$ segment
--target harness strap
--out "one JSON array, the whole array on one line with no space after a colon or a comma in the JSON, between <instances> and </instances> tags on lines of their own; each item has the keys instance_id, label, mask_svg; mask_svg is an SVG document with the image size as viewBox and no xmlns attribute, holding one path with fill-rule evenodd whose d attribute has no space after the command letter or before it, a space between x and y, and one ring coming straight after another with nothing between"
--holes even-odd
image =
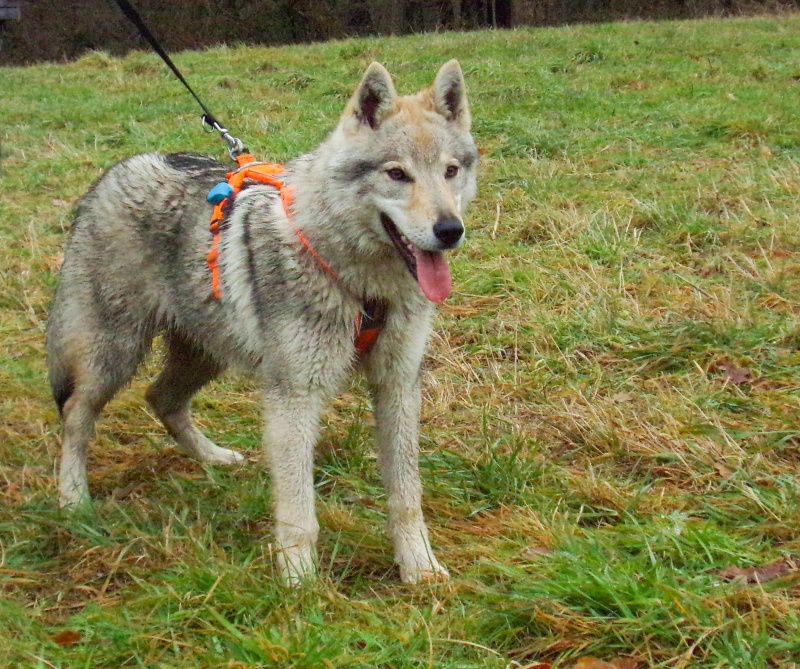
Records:
<instances>
[{"instance_id":1,"label":"harness strap","mask_svg":"<svg viewBox=\"0 0 800 669\"><path fill-rule=\"evenodd\" d=\"M367 300L363 306L363 313L358 313L356 316L354 336L354 347L359 355L365 354L374 346L386 323L387 310L387 306L385 302L377 300Z\"/></svg>"},{"instance_id":2,"label":"harness strap","mask_svg":"<svg viewBox=\"0 0 800 669\"><path fill-rule=\"evenodd\" d=\"M291 209L294 198L294 189L278 177L285 171L282 165L273 163L257 162L251 154L236 155L239 168L226 174L228 188L224 197L220 194L211 199L216 187L209 195L209 201L214 203L210 226L212 237L212 245L207 257L207 263L211 272L213 294L217 300L221 298L219 271L219 240L228 209L234 198L241 190L245 180L250 179L273 186L278 189L284 211L293 231L303 245L320 266L333 280L338 281L335 273L322 257L316 252L307 239L295 225L291 215ZM367 300L363 305L363 312L356 315L354 330L354 346L358 355L366 354L373 347L385 325L388 308L385 302L377 300Z\"/></svg>"}]
</instances>

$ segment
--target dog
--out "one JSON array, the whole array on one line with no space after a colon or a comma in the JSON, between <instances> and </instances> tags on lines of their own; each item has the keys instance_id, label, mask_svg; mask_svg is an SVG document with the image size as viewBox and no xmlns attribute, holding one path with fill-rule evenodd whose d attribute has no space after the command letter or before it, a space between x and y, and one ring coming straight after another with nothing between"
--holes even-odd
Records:
<instances>
[{"instance_id":1,"label":"dog","mask_svg":"<svg viewBox=\"0 0 800 669\"><path fill-rule=\"evenodd\" d=\"M273 486L276 557L283 580L292 585L314 574L318 523L314 509L313 454L322 410L355 368L365 372L373 401L378 462L388 501L388 529L403 582L414 583L448 578L432 551L421 508L418 444L422 360L434 308L452 289L445 252L460 246L464 237L463 212L476 192L477 151L470 130L471 120L463 74L456 59L439 69L432 86L412 96L398 96L388 71L379 63L370 64L334 130L316 150L288 162L282 177L294 196L289 209L273 185L247 182L228 207L219 237L219 300L212 294L207 257L211 243L209 189L225 178L227 168L216 160L193 154L138 154L110 168L80 201L46 330L50 386L63 422L59 488L62 507L73 508L88 500L87 449L99 411L128 382L160 333L166 348L164 368L146 392L146 400L183 453L209 463L236 463L242 455L214 444L195 427L190 416L191 397L230 365L251 372L263 388L264 444ZM372 348L359 354L354 347L354 324L368 304L381 304L383 327Z\"/></svg>"}]
</instances>

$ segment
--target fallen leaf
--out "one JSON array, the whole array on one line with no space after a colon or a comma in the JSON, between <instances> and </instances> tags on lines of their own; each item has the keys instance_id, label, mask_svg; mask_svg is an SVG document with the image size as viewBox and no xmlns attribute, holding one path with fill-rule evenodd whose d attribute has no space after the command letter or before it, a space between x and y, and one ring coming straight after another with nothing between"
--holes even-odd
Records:
<instances>
[{"instance_id":1,"label":"fallen leaf","mask_svg":"<svg viewBox=\"0 0 800 669\"><path fill-rule=\"evenodd\" d=\"M764 583L779 577L798 570L798 564L790 558L786 557L758 567L742 568L732 565L723 568L717 571L717 576L723 579L745 583Z\"/></svg>"},{"instance_id":2,"label":"fallen leaf","mask_svg":"<svg viewBox=\"0 0 800 669\"><path fill-rule=\"evenodd\" d=\"M566 639L556 639L548 644L543 650L545 653L555 653L567 651L575 647L575 643ZM549 622L559 621L559 618L555 616L551 616ZM541 611L537 611L537 617L544 617Z\"/></svg>"},{"instance_id":3,"label":"fallen leaf","mask_svg":"<svg viewBox=\"0 0 800 669\"><path fill-rule=\"evenodd\" d=\"M730 469L720 462L714 462L713 465L715 470L719 473L721 477L725 479L729 479L732 475L732 471Z\"/></svg>"},{"instance_id":4,"label":"fallen leaf","mask_svg":"<svg viewBox=\"0 0 800 669\"><path fill-rule=\"evenodd\" d=\"M64 630L51 639L57 644L61 646L70 647L75 645L82 639L82 634L79 632L71 630Z\"/></svg>"},{"instance_id":5,"label":"fallen leaf","mask_svg":"<svg viewBox=\"0 0 800 669\"><path fill-rule=\"evenodd\" d=\"M551 669L552 665L546 662L536 662L519 667L519 669Z\"/></svg>"},{"instance_id":6,"label":"fallen leaf","mask_svg":"<svg viewBox=\"0 0 800 669\"><path fill-rule=\"evenodd\" d=\"M527 547L520 552L520 557L527 559L534 559L543 556L551 555L555 552L546 546L538 545L533 545Z\"/></svg>"},{"instance_id":7,"label":"fallen leaf","mask_svg":"<svg viewBox=\"0 0 800 669\"><path fill-rule=\"evenodd\" d=\"M651 86L647 82L640 80L633 80L624 85L624 87L633 90L644 90L649 88Z\"/></svg>"},{"instance_id":8,"label":"fallen leaf","mask_svg":"<svg viewBox=\"0 0 800 669\"><path fill-rule=\"evenodd\" d=\"M650 470L655 476L669 479L677 476L678 470L668 467L655 467Z\"/></svg>"},{"instance_id":9,"label":"fallen leaf","mask_svg":"<svg viewBox=\"0 0 800 669\"><path fill-rule=\"evenodd\" d=\"M613 659L610 663L593 657L588 656L579 659L570 669L636 669L640 663L637 659L629 657L620 657Z\"/></svg>"},{"instance_id":10,"label":"fallen leaf","mask_svg":"<svg viewBox=\"0 0 800 669\"><path fill-rule=\"evenodd\" d=\"M617 404L622 404L630 402L634 400L635 398L633 394L625 392L618 392L611 396L612 401Z\"/></svg>"},{"instance_id":11,"label":"fallen leaf","mask_svg":"<svg viewBox=\"0 0 800 669\"><path fill-rule=\"evenodd\" d=\"M44 256L44 263L47 269L52 270L58 270L61 266L63 262L63 253L59 253L52 256Z\"/></svg>"},{"instance_id":12,"label":"fallen leaf","mask_svg":"<svg viewBox=\"0 0 800 669\"><path fill-rule=\"evenodd\" d=\"M611 663L592 657L582 657L569 669L616 669L616 667Z\"/></svg>"},{"instance_id":13,"label":"fallen leaf","mask_svg":"<svg viewBox=\"0 0 800 669\"><path fill-rule=\"evenodd\" d=\"M740 367L733 362L722 360L724 361L717 362L715 366L717 371L721 372L729 381L735 385L742 385L751 384L754 379L753 373L749 370Z\"/></svg>"},{"instance_id":14,"label":"fallen leaf","mask_svg":"<svg viewBox=\"0 0 800 669\"><path fill-rule=\"evenodd\" d=\"M629 658L617 658L612 660L611 664L618 669L637 669L640 661L633 658L627 657Z\"/></svg>"}]
</instances>

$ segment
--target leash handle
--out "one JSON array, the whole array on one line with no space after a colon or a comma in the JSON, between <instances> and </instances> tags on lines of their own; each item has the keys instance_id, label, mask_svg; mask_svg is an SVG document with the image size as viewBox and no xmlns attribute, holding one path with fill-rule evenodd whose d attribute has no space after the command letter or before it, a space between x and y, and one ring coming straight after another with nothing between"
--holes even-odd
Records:
<instances>
[{"instance_id":1,"label":"leash handle","mask_svg":"<svg viewBox=\"0 0 800 669\"><path fill-rule=\"evenodd\" d=\"M128 0L114 0L118 7L139 32L195 99L204 112L201 119L203 126L219 133L228 146L228 153L232 160L236 162L236 157L245 151L243 144L239 139L232 136L229 132L216 118L194 91L173 62L168 54L163 48L144 22L137 10Z\"/></svg>"}]
</instances>

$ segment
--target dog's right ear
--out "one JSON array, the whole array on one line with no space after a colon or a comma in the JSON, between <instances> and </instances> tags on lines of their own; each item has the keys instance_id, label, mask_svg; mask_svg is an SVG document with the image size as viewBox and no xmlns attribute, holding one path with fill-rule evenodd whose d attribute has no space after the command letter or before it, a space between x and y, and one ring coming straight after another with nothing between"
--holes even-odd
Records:
<instances>
[{"instance_id":1,"label":"dog's right ear","mask_svg":"<svg viewBox=\"0 0 800 669\"><path fill-rule=\"evenodd\" d=\"M360 124L366 125L373 129L377 129L381 123L392 111L398 96L388 71L379 63L373 62L366 71L359 85L347 106L342 120L355 117Z\"/></svg>"},{"instance_id":2,"label":"dog's right ear","mask_svg":"<svg viewBox=\"0 0 800 669\"><path fill-rule=\"evenodd\" d=\"M466 93L466 86L459 62L454 59L442 66L436 76L432 90L435 109L449 121L454 121L462 125L465 130L469 131L471 122Z\"/></svg>"}]
</instances>

